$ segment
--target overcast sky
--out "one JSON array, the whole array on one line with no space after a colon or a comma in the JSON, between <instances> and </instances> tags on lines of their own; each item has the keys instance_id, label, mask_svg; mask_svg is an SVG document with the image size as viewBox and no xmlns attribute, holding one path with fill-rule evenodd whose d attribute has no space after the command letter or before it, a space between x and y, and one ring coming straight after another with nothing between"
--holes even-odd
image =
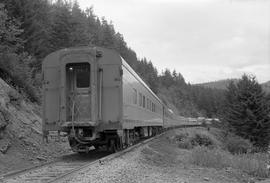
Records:
<instances>
[{"instance_id":1,"label":"overcast sky","mask_svg":"<svg viewBox=\"0 0 270 183\"><path fill-rule=\"evenodd\" d=\"M182 74L188 83L199 83L229 78L235 78L239 77L244 73L251 73L255 75L260 83L270 80L270 1L266 0L78 0L82 9L93 5L95 14L100 17L104 16L108 20L113 22L115 29L123 35L127 43L137 54L139 58L145 57L153 62L159 71L166 69L164 68L174 69Z\"/></svg>"}]
</instances>

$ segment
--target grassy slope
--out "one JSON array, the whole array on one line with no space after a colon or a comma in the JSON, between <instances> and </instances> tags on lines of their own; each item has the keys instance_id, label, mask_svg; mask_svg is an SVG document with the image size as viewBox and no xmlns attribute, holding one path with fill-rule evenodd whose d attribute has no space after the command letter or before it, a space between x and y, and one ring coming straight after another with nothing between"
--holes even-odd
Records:
<instances>
[{"instance_id":1,"label":"grassy slope","mask_svg":"<svg viewBox=\"0 0 270 183\"><path fill-rule=\"evenodd\" d=\"M179 157L182 161L178 162L182 164L188 169L195 166L201 167L206 172L213 170L213 172L219 172L219 175L223 175L226 180L225 182L245 182L257 179L266 178L270 176L269 171L266 167L267 164L270 159L269 154L260 153L258 154L254 154L250 153L246 154L238 154L234 155L227 151L227 142L228 140L223 131L215 128L211 128L209 132L204 128L196 128L194 129L183 129L173 130L167 138L169 146L174 147L173 151L182 152L183 154ZM196 143L198 144L194 145L183 146L181 142L185 141L194 142L194 138ZM159 147L164 153L168 152L172 152L167 149L171 148L167 146L165 152L162 147L164 145L159 145L158 149ZM207 147L197 145L201 143L209 144L209 140L211 145ZM217 178L207 173L203 176L209 176L211 180ZM233 178L229 181L228 178ZM178 151L175 146L179 148ZM173 163L176 160L172 160ZM226 175L223 173L226 172Z\"/></svg>"},{"instance_id":2,"label":"grassy slope","mask_svg":"<svg viewBox=\"0 0 270 183\"><path fill-rule=\"evenodd\" d=\"M162 172L163 177L172 177L166 182L175 182L173 181L182 182L190 182L199 183L203 182L216 183L233 183L246 182L252 178L251 176L240 171L237 171L233 169L224 169L199 166L191 162L192 154L192 149L183 149L178 147L178 143L175 138L177 136L182 133L193 133L194 131L193 129L192 132L188 129L176 129L168 132L160 138L155 141L142 150L142 156L143 154L142 162L150 167L150 169L153 169L157 172ZM199 129L197 130L203 133L206 131L203 129Z\"/></svg>"}]
</instances>

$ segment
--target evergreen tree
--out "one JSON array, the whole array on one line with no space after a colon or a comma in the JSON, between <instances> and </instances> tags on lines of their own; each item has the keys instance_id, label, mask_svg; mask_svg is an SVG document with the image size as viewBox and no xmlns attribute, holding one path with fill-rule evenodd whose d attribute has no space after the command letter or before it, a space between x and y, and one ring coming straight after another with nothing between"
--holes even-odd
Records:
<instances>
[{"instance_id":1,"label":"evergreen tree","mask_svg":"<svg viewBox=\"0 0 270 183\"><path fill-rule=\"evenodd\" d=\"M52 15L52 33L50 39L51 44L52 42L53 50L58 50L58 49L70 47L72 45L72 41L70 35L72 31L72 18L70 10L71 8L71 4L66 2L67 1L59 0L53 5L52 10L53 8Z\"/></svg>"},{"instance_id":2,"label":"evergreen tree","mask_svg":"<svg viewBox=\"0 0 270 183\"><path fill-rule=\"evenodd\" d=\"M10 84L17 88L19 92L26 93L30 100L34 101L38 101L38 97L33 87L31 77L31 69L29 65L33 61L31 57L26 53L20 51L22 50L24 41L20 37L23 31L19 28L21 24L19 21L9 17L7 12L4 8L4 5L0 3L0 62L0 77Z\"/></svg>"},{"instance_id":3,"label":"evergreen tree","mask_svg":"<svg viewBox=\"0 0 270 183\"><path fill-rule=\"evenodd\" d=\"M24 30L20 37L24 40L24 52L30 53L39 59L44 59L42 58L51 52L51 48L49 40L50 36L50 8L47 0L34 0L36 1L28 0L0 0L4 3L10 17L14 18L21 22L20 29Z\"/></svg>"},{"instance_id":4,"label":"evergreen tree","mask_svg":"<svg viewBox=\"0 0 270 183\"><path fill-rule=\"evenodd\" d=\"M170 70L169 69L165 69L165 71L163 72L161 77L160 78L161 84L167 88L167 89L174 84L174 79L172 75Z\"/></svg>"},{"instance_id":5,"label":"evergreen tree","mask_svg":"<svg viewBox=\"0 0 270 183\"><path fill-rule=\"evenodd\" d=\"M19 28L21 23L18 21L14 19L9 17L7 12L4 7L4 6L5 5L0 3L0 55L6 54L9 53L13 53L17 52L22 49L23 45L23 41L20 37L20 36L23 31L23 30ZM3 61L2 58L0 61Z\"/></svg>"},{"instance_id":6,"label":"evergreen tree","mask_svg":"<svg viewBox=\"0 0 270 183\"><path fill-rule=\"evenodd\" d=\"M226 92L226 106L224 116L225 121L228 123L231 129L236 134L250 140L256 146L265 150L268 148L270 141L270 120L269 116L270 112L269 104L267 102L266 96L261 87L258 83L254 77L243 75L241 80L236 84L230 83Z\"/></svg>"},{"instance_id":7,"label":"evergreen tree","mask_svg":"<svg viewBox=\"0 0 270 183\"><path fill-rule=\"evenodd\" d=\"M86 14L81 10L77 1L75 1L72 7L71 14L71 27L70 38L70 42L71 46L86 46L90 44L90 40L91 36L88 33L88 27L87 21Z\"/></svg>"},{"instance_id":8,"label":"evergreen tree","mask_svg":"<svg viewBox=\"0 0 270 183\"><path fill-rule=\"evenodd\" d=\"M157 93L158 89L158 74L157 70L153 65L151 61L147 61L146 57L140 60L142 61L139 61L136 69L139 74L149 86L151 90L153 90L154 93Z\"/></svg>"},{"instance_id":9,"label":"evergreen tree","mask_svg":"<svg viewBox=\"0 0 270 183\"><path fill-rule=\"evenodd\" d=\"M84 13L86 18L87 33L89 37L89 41L90 41L89 45L99 45L100 40L99 42L101 35L100 37L100 32L99 30L100 26L100 22L98 18L94 13L93 8L94 7L89 7L91 8L87 8Z\"/></svg>"}]
</instances>

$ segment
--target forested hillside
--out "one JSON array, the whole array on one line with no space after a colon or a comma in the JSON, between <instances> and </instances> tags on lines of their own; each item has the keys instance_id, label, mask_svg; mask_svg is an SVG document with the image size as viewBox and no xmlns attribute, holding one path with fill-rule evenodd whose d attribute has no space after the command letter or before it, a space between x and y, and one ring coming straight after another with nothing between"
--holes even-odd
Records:
<instances>
[{"instance_id":1,"label":"forested hillside","mask_svg":"<svg viewBox=\"0 0 270 183\"><path fill-rule=\"evenodd\" d=\"M48 54L54 51L62 48L86 45L93 46L99 46L114 49L139 73L152 90L160 96L164 102L178 113L187 116L197 116L201 115L208 116L216 116L222 103L223 95L223 90L206 88L199 86L193 86L186 83L184 77L179 73L167 69L163 72L159 73L151 61L145 58L139 59L136 54L127 44L124 39L123 35L115 30L113 24L104 18L96 16L92 7L85 10L81 9L76 1L72 2L62 0L58 0L53 3L48 0L0 0L0 77L13 86L22 94L32 101L40 103L41 73L41 64L44 57Z\"/></svg>"}]
</instances>

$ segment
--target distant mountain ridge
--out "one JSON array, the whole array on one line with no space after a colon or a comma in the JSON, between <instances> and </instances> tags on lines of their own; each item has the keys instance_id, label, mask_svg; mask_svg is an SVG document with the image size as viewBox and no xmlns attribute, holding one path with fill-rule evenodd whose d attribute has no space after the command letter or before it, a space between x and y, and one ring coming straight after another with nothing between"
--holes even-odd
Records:
<instances>
[{"instance_id":1,"label":"distant mountain ridge","mask_svg":"<svg viewBox=\"0 0 270 183\"><path fill-rule=\"evenodd\" d=\"M261 84L263 89L266 93L270 93L270 81L268 81L266 82Z\"/></svg>"},{"instance_id":2,"label":"distant mountain ridge","mask_svg":"<svg viewBox=\"0 0 270 183\"><path fill-rule=\"evenodd\" d=\"M222 80L214 81L210 82L197 84L194 85L201 86L208 88L218 89L225 90L229 84L229 83L233 81L234 82L236 83L239 79L226 79Z\"/></svg>"},{"instance_id":3,"label":"distant mountain ridge","mask_svg":"<svg viewBox=\"0 0 270 183\"><path fill-rule=\"evenodd\" d=\"M230 82L232 81L236 83L240 79L223 79L225 80L220 80L211 82L196 84L194 85L201 86L208 88L218 89L225 90ZM270 81L266 81L268 82L261 83L261 85L263 89L266 93L270 93Z\"/></svg>"}]
</instances>

